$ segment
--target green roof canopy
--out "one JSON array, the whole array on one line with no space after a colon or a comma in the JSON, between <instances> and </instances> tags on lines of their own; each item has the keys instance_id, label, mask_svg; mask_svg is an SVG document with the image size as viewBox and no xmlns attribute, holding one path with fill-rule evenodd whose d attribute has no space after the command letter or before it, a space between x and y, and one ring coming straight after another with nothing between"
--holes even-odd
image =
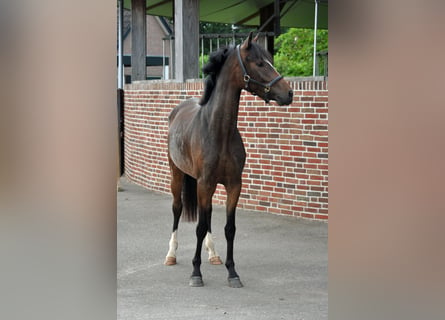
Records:
<instances>
[{"instance_id":1,"label":"green roof canopy","mask_svg":"<svg viewBox=\"0 0 445 320\"><path fill-rule=\"evenodd\" d=\"M274 2L274 0L200 0L200 21L227 23L238 25L255 26L260 26L260 16L259 12L261 8ZM314 28L315 0L281 0L285 3L281 11L281 26L285 27L310 28ZM151 15L169 17L173 17L173 6L174 0L146 0L147 14ZM318 0L318 20L317 27L320 29L328 29L328 0ZM131 0L124 0L124 8L131 9Z\"/></svg>"}]
</instances>

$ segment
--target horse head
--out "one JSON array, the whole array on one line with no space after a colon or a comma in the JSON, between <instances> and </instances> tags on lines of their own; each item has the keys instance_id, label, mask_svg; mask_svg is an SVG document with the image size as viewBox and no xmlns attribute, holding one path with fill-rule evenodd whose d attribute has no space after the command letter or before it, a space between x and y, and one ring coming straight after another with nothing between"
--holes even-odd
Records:
<instances>
[{"instance_id":1,"label":"horse head","mask_svg":"<svg viewBox=\"0 0 445 320\"><path fill-rule=\"evenodd\" d=\"M260 97L267 103L271 100L275 101L280 105L287 105L291 104L293 96L293 91L289 85L277 71L271 62L271 56L266 50L257 43L257 36L252 41L252 31L246 40L236 48L238 59L243 75L242 77L244 88L251 93Z\"/></svg>"}]
</instances>

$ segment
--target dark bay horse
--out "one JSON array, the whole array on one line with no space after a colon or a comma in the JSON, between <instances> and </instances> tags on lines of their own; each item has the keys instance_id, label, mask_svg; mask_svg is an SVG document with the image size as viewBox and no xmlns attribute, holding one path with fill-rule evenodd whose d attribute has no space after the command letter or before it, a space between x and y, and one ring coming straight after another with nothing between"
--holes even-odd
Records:
<instances>
[{"instance_id":1,"label":"dark bay horse","mask_svg":"<svg viewBox=\"0 0 445 320\"><path fill-rule=\"evenodd\" d=\"M200 270L202 244L205 237L205 247L209 252L209 260L214 264L221 263L214 249L211 232L212 198L218 183L224 185L227 193L225 235L227 242L226 266L228 271L229 286L238 288L243 286L236 271L233 256L233 247L235 232L235 212L241 190L241 178L246 156L242 140L237 127L237 120L241 91L244 89L268 102L274 99L280 106L292 103L293 92L289 85L278 73L271 63L270 55L252 39L252 32L241 45L221 49L211 55L209 61L203 70L206 75L204 93L201 100L193 99L186 100L173 109L169 117L168 150L168 158L171 171L171 189L173 197L172 209L174 218L173 229L165 264L170 265L176 264L177 234L178 225L181 214L184 211L186 221L195 221L199 218L196 230L197 242L195 255L192 261L193 269L189 286L203 286L202 275Z\"/></svg>"}]
</instances>

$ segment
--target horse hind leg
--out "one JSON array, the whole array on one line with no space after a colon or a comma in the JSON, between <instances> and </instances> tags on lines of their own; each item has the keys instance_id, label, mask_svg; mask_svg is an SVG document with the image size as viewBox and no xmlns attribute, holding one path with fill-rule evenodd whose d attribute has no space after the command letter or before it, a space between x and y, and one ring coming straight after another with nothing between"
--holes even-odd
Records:
<instances>
[{"instance_id":1,"label":"horse hind leg","mask_svg":"<svg viewBox=\"0 0 445 320\"><path fill-rule=\"evenodd\" d=\"M215 249L215 245L213 239L213 237L210 231L208 231L204 241L205 250L208 252L208 259L211 265L221 265L222 263L221 259L219 255L216 251Z\"/></svg>"},{"instance_id":2,"label":"horse hind leg","mask_svg":"<svg viewBox=\"0 0 445 320\"><path fill-rule=\"evenodd\" d=\"M173 231L169 243L169 248L164 264L168 266L175 265L176 263L176 251L178 247L177 232L179 222L183 208L181 194L184 175L178 168L171 163L172 174L171 187L173 198L172 210L174 219L173 220Z\"/></svg>"},{"instance_id":3,"label":"horse hind leg","mask_svg":"<svg viewBox=\"0 0 445 320\"><path fill-rule=\"evenodd\" d=\"M169 243L169 248L164 264L168 266L175 265L176 263L176 251L178 247L177 234L177 230L174 230L172 234Z\"/></svg>"},{"instance_id":4,"label":"horse hind leg","mask_svg":"<svg viewBox=\"0 0 445 320\"><path fill-rule=\"evenodd\" d=\"M204 240L204 247L208 254L208 259L210 264L215 265L221 265L222 263L221 259L219 255L216 251L211 229L211 213L207 215L207 233Z\"/></svg>"}]
</instances>

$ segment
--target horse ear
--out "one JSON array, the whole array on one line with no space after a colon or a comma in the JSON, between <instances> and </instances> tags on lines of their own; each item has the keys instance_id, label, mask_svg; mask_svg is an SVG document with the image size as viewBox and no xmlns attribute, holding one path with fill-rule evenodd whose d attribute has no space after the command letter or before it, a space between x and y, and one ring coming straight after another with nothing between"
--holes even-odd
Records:
<instances>
[{"instance_id":1,"label":"horse ear","mask_svg":"<svg viewBox=\"0 0 445 320\"><path fill-rule=\"evenodd\" d=\"M254 37L253 42L257 42L259 38L259 33Z\"/></svg>"},{"instance_id":2,"label":"horse ear","mask_svg":"<svg viewBox=\"0 0 445 320\"><path fill-rule=\"evenodd\" d=\"M245 40L241 46L241 49L245 49L246 50L250 49L252 38L252 36L253 32L250 32L247 39Z\"/></svg>"}]
</instances>

